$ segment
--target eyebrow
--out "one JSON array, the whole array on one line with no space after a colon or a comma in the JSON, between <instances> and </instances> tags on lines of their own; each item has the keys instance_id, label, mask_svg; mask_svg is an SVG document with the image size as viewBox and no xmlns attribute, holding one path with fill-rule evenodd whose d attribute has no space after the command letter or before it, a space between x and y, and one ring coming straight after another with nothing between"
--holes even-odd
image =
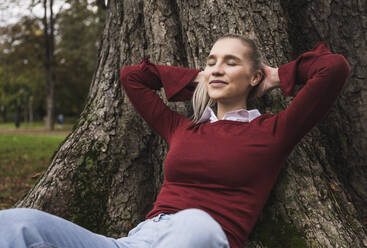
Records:
<instances>
[{"instance_id":1,"label":"eyebrow","mask_svg":"<svg viewBox=\"0 0 367 248\"><path fill-rule=\"evenodd\" d=\"M242 60L238 57L233 55L225 55L224 58L224 60L228 60L233 59L237 61L238 61ZM207 57L207 61L211 59L215 59L216 57L216 56L212 54Z\"/></svg>"}]
</instances>

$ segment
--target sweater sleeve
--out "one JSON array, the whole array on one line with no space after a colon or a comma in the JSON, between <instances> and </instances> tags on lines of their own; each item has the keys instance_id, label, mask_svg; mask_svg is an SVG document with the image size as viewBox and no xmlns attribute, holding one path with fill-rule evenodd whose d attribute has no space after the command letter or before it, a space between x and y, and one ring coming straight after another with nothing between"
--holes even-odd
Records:
<instances>
[{"instance_id":1,"label":"sweater sleeve","mask_svg":"<svg viewBox=\"0 0 367 248\"><path fill-rule=\"evenodd\" d=\"M123 67L120 74L120 80L125 92L135 109L148 124L152 128L168 143L176 128L180 123L186 117L170 109L153 90L158 90L163 87L168 101L183 101L191 99L195 87L192 81L200 70L197 70L174 66L156 65L151 63L145 58L140 64L127 66Z\"/></svg>"},{"instance_id":2,"label":"sweater sleeve","mask_svg":"<svg viewBox=\"0 0 367 248\"><path fill-rule=\"evenodd\" d=\"M344 56L337 54L332 54L325 42L319 42L313 50L302 54L295 60L289 63L280 66L278 71L282 90L284 95L290 96L294 96L294 88L295 84L304 84L303 88L299 91L287 109L278 114L282 136L293 146L325 115L335 101L337 97L341 92L345 84L350 72L350 67Z\"/></svg>"}]
</instances>

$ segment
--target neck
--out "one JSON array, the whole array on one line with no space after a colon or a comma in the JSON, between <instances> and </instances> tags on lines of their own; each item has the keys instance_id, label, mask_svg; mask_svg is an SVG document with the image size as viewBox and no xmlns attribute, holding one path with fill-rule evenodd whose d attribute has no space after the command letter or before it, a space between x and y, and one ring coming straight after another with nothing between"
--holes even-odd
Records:
<instances>
[{"instance_id":1,"label":"neck","mask_svg":"<svg viewBox=\"0 0 367 248\"><path fill-rule=\"evenodd\" d=\"M221 102L217 102L217 116L218 120L221 120L224 116L226 113L237 110L243 109L247 109L247 102L245 101L244 103L230 104Z\"/></svg>"}]
</instances>

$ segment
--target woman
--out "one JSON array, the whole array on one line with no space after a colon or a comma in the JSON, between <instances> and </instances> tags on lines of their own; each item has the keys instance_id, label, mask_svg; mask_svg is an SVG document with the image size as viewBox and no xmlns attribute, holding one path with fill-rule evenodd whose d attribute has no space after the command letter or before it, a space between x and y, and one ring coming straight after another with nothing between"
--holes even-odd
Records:
<instances>
[{"instance_id":1,"label":"woman","mask_svg":"<svg viewBox=\"0 0 367 248\"><path fill-rule=\"evenodd\" d=\"M0 221L7 230L0 226L0 247L224 247L239 248L243 246L261 211L275 182L281 168L290 152L299 141L325 114L341 91L350 71L349 65L343 56L331 53L325 43L318 43L312 51L304 53L295 60L278 68L273 68L263 65L256 47L252 41L236 35L227 35L216 41L208 57L205 70L201 72L197 70L171 66L155 65L145 60L138 65L122 68L121 81L127 95L138 112L147 122L168 144L170 148L165 161L164 171L165 177L163 185L152 210L146 215L146 220L130 231L128 237L116 240L92 233L63 219L35 210L20 209L0 211ZM280 87L285 95L292 95L295 83L305 84L287 109L277 114L261 114L256 110L247 110L247 96L260 96L272 89ZM152 90L163 87L169 101L193 100L194 115L192 120L169 109Z\"/></svg>"}]
</instances>

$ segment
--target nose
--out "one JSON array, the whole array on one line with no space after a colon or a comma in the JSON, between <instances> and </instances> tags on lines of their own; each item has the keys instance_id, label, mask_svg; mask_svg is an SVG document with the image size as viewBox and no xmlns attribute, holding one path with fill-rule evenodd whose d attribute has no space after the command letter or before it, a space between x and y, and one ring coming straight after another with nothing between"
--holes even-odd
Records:
<instances>
[{"instance_id":1,"label":"nose","mask_svg":"<svg viewBox=\"0 0 367 248\"><path fill-rule=\"evenodd\" d=\"M214 76L222 76L224 73L223 67L222 67L221 63L217 63L213 68L211 75L212 74Z\"/></svg>"}]
</instances>

